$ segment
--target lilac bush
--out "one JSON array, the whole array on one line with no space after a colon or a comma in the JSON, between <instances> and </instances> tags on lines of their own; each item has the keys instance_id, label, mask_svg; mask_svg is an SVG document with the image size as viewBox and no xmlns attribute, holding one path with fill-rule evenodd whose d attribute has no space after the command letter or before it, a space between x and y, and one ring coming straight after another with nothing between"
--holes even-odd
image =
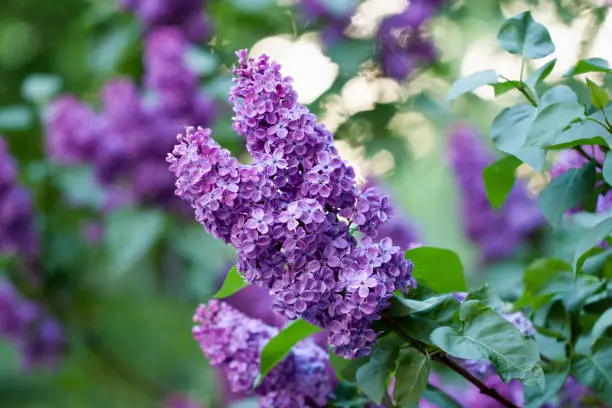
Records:
<instances>
[{"instance_id":1,"label":"lilac bush","mask_svg":"<svg viewBox=\"0 0 612 408\"><path fill-rule=\"evenodd\" d=\"M406 290L416 284L410 274L411 265L388 237L376 242L377 228L388 220L391 209L387 198L370 189L360 192L355 185L353 169L341 159L332 144L333 137L298 100L289 78L281 75L279 65L262 56L256 59L248 58L246 51L240 51L230 98L235 110L233 129L246 138L247 148L255 161L249 165L242 165L210 137L210 130L191 127L177 137L178 143L168 158L170 169L176 176L176 192L194 208L197 220L215 237L233 245L238 253L238 269L248 281L269 289L275 300L275 310L292 319L300 317L329 330L329 342L337 353L349 358L368 354L377 337L370 324L378 318L396 289ZM352 230L362 231L363 236L358 240L351 234Z\"/></svg>"},{"instance_id":2,"label":"lilac bush","mask_svg":"<svg viewBox=\"0 0 612 408\"><path fill-rule=\"evenodd\" d=\"M332 391L332 382L327 372L326 364L327 354L310 340L305 340L293 348L290 354L262 380L261 384L254 388L255 381L259 373L260 353L266 343L277 333L278 329L268 326L259 320L250 318L222 302L212 300L206 305L200 305L194 316L193 334L210 363L224 372L230 384L232 392L239 393L248 392L254 389L254 393L260 398L260 407L283 408L325 406Z\"/></svg>"}]
</instances>

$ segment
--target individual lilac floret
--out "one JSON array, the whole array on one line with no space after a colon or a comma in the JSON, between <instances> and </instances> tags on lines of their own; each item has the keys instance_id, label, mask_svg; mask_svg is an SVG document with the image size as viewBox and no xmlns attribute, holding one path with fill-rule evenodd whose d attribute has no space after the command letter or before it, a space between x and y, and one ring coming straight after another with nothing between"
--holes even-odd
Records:
<instances>
[{"instance_id":1,"label":"individual lilac floret","mask_svg":"<svg viewBox=\"0 0 612 408\"><path fill-rule=\"evenodd\" d=\"M569 149L561 152L558 158L551 168L551 176L553 179L566 172L571 169L577 169L582 167L588 162L586 158L581 155L577 150ZM609 192L604 195L600 195L597 202L596 210L598 213L605 212L612 210L612 192ZM582 146L583 150L601 164L603 164L606 153L601 150L599 146ZM569 214L580 210L581 206L580 205L568 211Z\"/></svg>"},{"instance_id":2,"label":"individual lilac floret","mask_svg":"<svg viewBox=\"0 0 612 408\"><path fill-rule=\"evenodd\" d=\"M308 24L322 24L321 35L324 43L330 45L342 37L344 32L349 25L350 21L356 10L357 5L357 1L353 0L327 1L329 0L301 0L300 7L303 20Z\"/></svg>"},{"instance_id":3,"label":"individual lilac floret","mask_svg":"<svg viewBox=\"0 0 612 408\"><path fill-rule=\"evenodd\" d=\"M65 346L65 337L59 324L44 313L38 305L21 297L21 296L9 282L0 279L0 337L4 337L13 343L21 353L23 369L29 370L41 365L55 365Z\"/></svg>"},{"instance_id":4,"label":"individual lilac floret","mask_svg":"<svg viewBox=\"0 0 612 408\"><path fill-rule=\"evenodd\" d=\"M387 197L370 189L360 192L356 187L353 169L343 161L334 147L332 134L316 121L316 117L300 104L288 78L282 76L278 65L265 56L250 60L244 50L238 53L239 60L230 97L235 113L233 128L246 138L246 145L255 162L243 166L212 139L210 129L188 128L168 157L171 172L176 175L176 193L194 207L197 220L215 237L233 245L237 251L239 272L250 282L268 289L275 299L275 309L290 319L301 317L326 329L335 352L348 358L369 354L377 335L370 327L388 305L393 292L400 289L405 291L416 284L411 275L412 264L404 259L402 251L388 237L376 242L377 229L388 220L391 210ZM358 241L351 233L358 230L364 235Z\"/></svg>"},{"instance_id":5,"label":"individual lilac floret","mask_svg":"<svg viewBox=\"0 0 612 408\"><path fill-rule=\"evenodd\" d=\"M183 59L188 45L181 32L173 28L161 28L152 31L146 40L144 85L142 89L128 79L113 79L106 84L101 93L102 111L98 113L88 106L71 97L64 96L54 102L46 119L48 153L53 160L63 165L85 164L94 166L97 181L106 189L106 208L133 202L171 206L180 204L173 195L173 180L161 158L175 142L171 136L187 125L199 123L210 124L214 116L213 100L198 90L197 77L187 66Z\"/></svg>"},{"instance_id":6,"label":"individual lilac floret","mask_svg":"<svg viewBox=\"0 0 612 408\"><path fill-rule=\"evenodd\" d=\"M4 139L0 135L0 254L5 254L14 255L19 254L24 256L32 254L36 250L37 242L33 221L32 204L28 192L17 184L17 171L16 164L8 150Z\"/></svg>"},{"instance_id":7,"label":"individual lilac floret","mask_svg":"<svg viewBox=\"0 0 612 408\"><path fill-rule=\"evenodd\" d=\"M465 126L457 126L452 131L448 145L450 165L455 175L461 196L461 207L463 227L468 238L478 246L482 262L492 262L510 256L530 233L542 225L543 219L536 200L530 197L527 192L524 183L517 181L503 206L497 211L492 208L486 196L482 172L485 167L494 161L495 157L475 131Z\"/></svg>"},{"instance_id":8,"label":"individual lilac floret","mask_svg":"<svg viewBox=\"0 0 612 408\"><path fill-rule=\"evenodd\" d=\"M379 55L384 74L399 81L407 79L415 68L421 65L434 63L436 56L434 44L423 33L424 27L444 1L420 0L413 0L402 12L388 17L382 21L378 31Z\"/></svg>"},{"instance_id":9,"label":"individual lilac floret","mask_svg":"<svg viewBox=\"0 0 612 408\"><path fill-rule=\"evenodd\" d=\"M212 35L212 24L209 18L203 13L202 8L208 2L205 0L118 0L119 5L136 13L147 29L171 26L181 30L188 39L195 42L203 40Z\"/></svg>"},{"instance_id":10,"label":"individual lilac floret","mask_svg":"<svg viewBox=\"0 0 612 408\"><path fill-rule=\"evenodd\" d=\"M294 347L288 356L267 375L253 391L254 384L259 372L260 354L266 343L278 333L278 329L266 325L262 322L248 317L224 303L213 300L206 305L200 305L194 316L193 334L210 363L224 372L230 384L232 392L239 393L253 392L260 397L260 407L279 408L320 407L326 405L327 399L332 391L332 382L327 372L326 366L327 354L309 339L303 341Z\"/></svg>"}]
</instances>

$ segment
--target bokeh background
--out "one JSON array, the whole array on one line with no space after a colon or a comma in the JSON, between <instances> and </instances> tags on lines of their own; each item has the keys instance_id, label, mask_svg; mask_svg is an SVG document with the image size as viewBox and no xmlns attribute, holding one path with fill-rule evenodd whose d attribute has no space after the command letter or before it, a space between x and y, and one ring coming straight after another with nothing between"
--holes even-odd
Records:
<instances>
[{"instance_id":1,"label":"bokeh background","mask_svg":"<svg viewBox=\"0 0 612 408\"><path fill-rule=\"evenodd\" d=\"M63 339L53 363L24 367L22 351L14 339L0 336L0 407L163 407L184 396L207 407L229 406L222 389L191 335L191 316L196 306L214 294L233 261L232 250L209 237L177 199L171 197L173 179L166 172L165 154L183 125L210 125L217 140L247 163L242 141L231 128L232 109L227 100L235 51L247 47L253 55L266 53L283 64L283 73L292 76L300 98L336 135L336 146L355 168L361 182L373 177L391 193L398 212L412 224L421 242L458 251L473 286L486 279L506 299L519 293L523 262L537 250L562 255L568 236L548 236L545 231L523 242L511 258L482 262L481 248L464 234L461 191L448 160L448 138L459 129L468 129L488 144L488 127L502 108L515 103L521 96L510 91L497 99L489 86L450 104L444 98L454 79L490 67L509 77L518 78L522 61L497 48L495 34L505 18L527 9L550 30L558 61L551 78L558 80L579 58L611 57L612 19L604 0L436 0L422 17L404 0L207 0L61 0L3 0L0 4L0 129L18 168L18 181L31 193L38 250L26 256L2 254L0 272L60 325ZM416 27L391 50L380 24L400 14L399 23ZM547 177L526 167L518 170L532 196L536 194ZM583 84L568 82L585 101L590 96ZM257 296L241 301L248 308L260 301ZM92 148L78 142L88 139L105 148ZM255 406L248 399L231 406ZM545 61L523 68L532 72ZM611 87L610 77L603 77L605 87Z\"/></svg>"}]
</instances>

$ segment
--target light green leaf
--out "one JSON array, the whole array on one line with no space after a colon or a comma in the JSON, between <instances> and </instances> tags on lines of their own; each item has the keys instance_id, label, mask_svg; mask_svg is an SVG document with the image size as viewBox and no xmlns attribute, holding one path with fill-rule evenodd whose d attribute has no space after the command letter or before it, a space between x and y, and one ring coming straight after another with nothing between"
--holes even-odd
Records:
<instances>
[{"instance_id":1,"label":"light green leaf","mask_svg":"<svg viewBox=\"0 0 612 408\"><path fill-rule=\"evenodd\" d=\"M299 319L291 322L286 326L263 347L260 358L260 373L256 385L278 364L280 363L296 344L311 335L320 331L320 328L309 323L301 319Z\"/></svg>"},{"instance_id":2,"label":"light green leaf","mask_svg":"<svg viewBox=\"0 0 612 408\"><path fill-rule=\"evenodd\" d=\"M445 320L450 319L453 314L459 309L459 302L453 295L449 294L450 295L433 296L424 300L406 299L396 296L392 300L392 304L388 311L391 316L398 317L409 315L424 315L435 320Z\"/></svg>"},{"instance_id":3,"label":"light green leaf","mask_svg":"<svg viewBox=\"0 0 612 408\"><path fill-rule=\"evenodd\" d=\"M459 79L453 83L446 97L446 101L451 101L455 99L459 96L472 91L482 86L487 85L494 84L499 80L499 75L493 70L483 70L485 71L480 71Z\"/></svg>"},{"instance_id":4,"label":"light green leaf","mask_svg":"<svg viewBox=\"0 0 612 408\"><path fill-rule=\"evenodd\" d=\"M612 326L612 309L609 309L601 315L593 327L591 337L593 346Z\"/></svg>"},{"instance_id":5,"label":"light green leaf","mask_svg":"<svg viewBox=\"0 0 612 408\"><path fill-rule=\"evenodd\" d=\"M465 301L461 307L460 317L463 323L461 330L450 327L442 327L435 330L430 337L433 343L449 354L457 358L483 361L487 360L491 362L502 379L506 382L513 378L520 379L524 384L537 386L542 388L544 384L544 378L538 348L532 339L525 336L513 325L507 321L491 308L478 301Z\"/></svg>"},{"instance_id":6,"label":"light green leaf","mask_svg":"<svg viewBox=\"0 0 612 408\"><path fill-rule=\"evenodd\" d=\"M592 163L588 163L579 169L571 169L555 178L551 181L541 193L539 200L541 210L546 219L554 226L560 225L564 213L579 204L588 197L593 191L596 179L595 165Z\"/></svg>"},{"instance_id":7,"label":"light green leaf","mask_svg":"<svg viewBox=\"0 0 612 408\"><path fill-rule=\"evenodd\" d=\"M73 204L77 206L86 206L95 209L100 209L106 199L105 195L106 191L100 187L95 178L93 170L89 167L82 166L80 167L75 166L68 168L54 168L53 172L55 180L62 192L68 199Z\"/></svg>"},{"instance_id":8,"label":"light green leaf","mask_svg":"<svg viewBox=\"0 0 612 408\"><path fill-rule=\"evenodd\" d=\"M491 138L499 150L514 156L533 167L538 171L541 170L545 160L545 153L542 149L538 148L524 146L528 132L537 114L537 109L531 105L523 104L504 109L495 119L491 127Z\"/></svg>"},{"instance_id":9,"label":"light green leaf","mask_svg":"<svg viewBox=\"0 0 612 408\"><path fill-rule=\"evenodd\" d=\"M601 221L591 229L587 230L577 243L573 263L574 271L579 272L587 257L587 254L590 249L597 245L612 233L612 216L609 217Z\"/></svg>"},{"instance_id":10,"label":"light green leaf","mask_svg":"<svg viewBox=\"0 0 612 408\"><path fill-rule=\"evenodd\" d=\"M538 147L543 148L555 144L557 135L563 130L570 125L571 122L578 118L583 117L584 113L584 106L575 102L558 102L546 106L539 112L528 132L526 137L525 146L532 147Z\"/></svg>"},{"instance_id":11,"label":"light green leaf","mask_svg":"<svg viewBox=\"0 0 612 408\"><path fill-rule=\"evenodd\" d=\"M574 278L573 273L566 272L562 272L553 276L542 288L538 293L542 295L552 295L551 300L559 299L562 300L565 306L570 313L574 313L578 311L590 296L604 289L604 282L593 276L581 274Z\"/></svg>"},{"instance_id":12,"label":"light green leaf","mask_svg":"<svg viewBox=\"0 0 612 408\"><path fill-rule=\"evenodd\" d=\"M110 263L109 267L111 275L118 277L129 270L142 260L159 240L165 225L165 218L163 212L156 210L150 210L127 208L115 212L108 217L106 226L105 243Z\"/></svg>"},{"instance_id":13,"label":"light green leaf","mask_svg":"<svg viewBox=\"0 0 612 408\"><path fill-rule=\"evenodd\" d=\"M528 59L537 59L545 57L553 53L555 49L547 29L542 25L533 20L530 12L523 12L506 20L499 31L497 39L500 46L511 54L518 54Z\"/></svg>"},{"instance_id":14,"label":"light green leaf","mask_svg":"<svg viewBox=\"0 0 612 408\"><path fill-rule=\"evenodd\" d=\"M527 85L520 81L510 80L511 81L506 81L498 83L490 84L493 87L494 91L496 97L506 93L512 90L517 89L522 86L523 86Z\"/></svg>"},{"instance_id":15,"label":"light green leaf","mask_svg":"<svg viewBox=\"0 0 612 408\"><path fill-rule=\"evenodd\" d=\"M485 167L483 171L483 177L487 198L494 209L499 209L505 201L508 195L511 191L515 182L515 174L516 170L523 162L512 155L508 155Z\"/></svg>"},{"instance_id":16,"label":"light green leaf","mask_svg":"<svg viewBox=\"0 0 612 408\"><path fill-rule=\"evenodd\" d=\"M33 123L33 116L31 111L27 106L21 105L12 105L8 106L0 107L0 130L7 131L18 131L28 129Z\"/></svg>"},{"instance_id":17,"label":"light green leaf","mask_svg":"<svg viewBox=\"0 0 612 408\"><path fill-rule=\"evenodd\" d=\"M569 126L557 134L554 140L550 145L546 146L549 150L554 149L565 149L571 147L582 145L595 145L599 144L606 145L606 144L610 145L611 139L610 140L611 135L600 125L588 120L581 118L569 124Z\"/></svg>"},{"instance_id":18,"label":"light green leaf","mask_svg":"<svg viewBox=\"0 0 612 408\"><path fill-rule=\"evenodd\" d=\"M250 284L238 273L236 266L233 266L228 272L226 277L221 288L213 297L219 299L228 297L234 294Z\"/></svg>"},{"instance_id":19,"label":"light green leaf","mask_svg":"<svg viewBox=\"0 0 612 408\"><path fill-rule=\"evenodd\" d=\"M572 361L572 372L577 380L583 385L587 387L594 392L604 401L612 401L612 339L600 339L594 348L594 352L590 355L575 355Z\"/></svg>"},{"instance_id":20,"label":"light green leaf","mask_svg":"<svg viewBox=\"0 0 612 408\"><path fill-rule=\"evenodd\" d=\"M604 180L608 184L612 185L612 154L606 154L606 156L604 160L602 173Z\"/></svg>"},{"instance_id":21,"label":"light green leaf","mask_svg":"<svg viewBox=\"0 0 612 408\"><path fill-rule=\"evenodd\" d=\"M427 385L431 366L431 361L429 356L420 352L415 348L409 348L401 351L395 376L396 381L393 393L394 400L397 406L403 408L411 408L417 406L422 397Z\"/></svg>"},{"instance_id":22,"label":"light green leaf","mask_svg":"<svg viewBox=\"0 0 612 408\"><path fill-rule=\"evenodd\" d=\"M591 93L591 98L594 106L598 109L603 109L610 99L605 90L587 78L586 81L589 89Z\"/></svg>"},{"instance_id":23,"label":"light green leaf","mask_svg":"<svg viewBox=\"0 0 612 408\"><path fill-rule=\"evenodd\" d=\"M588 59L581 60L573 67L567 72L562 76L567 77L592 72L603 72L608 73L612 72L609 68L609 64L605 59L597 58L592 58Z\"/></svg>"},{"instance_id":24,"label":"light green leaf","mask_svg":"<svg viewBox=\"0 0 612 408\"><path fill-rule=\"evenodd\" d=\"M554 87L553 87L544 93L541 98L538 108L540 112L545 108L556 103L568 102L569 103L578 103L578 97L576 93L569 87L565 85L559 85Z\"/></svg>"},{"instance_id":25,"label":"light green leaf","mask_svg":"<svg viewBox=\"0 0 612 408\"><path fill-rule=\"evenodd\" d=\"M553 276L561 272L572 272L572 266L562 260L547 258L543 258L534 261L526 268L523 276L524 290L523 295L517 301L515 306L520 307L533 306L534 297L538 295L540 291Z\"/></svg>"},{"instance_id":26,"label":"light green leaf","mask_svg":"<svg viewBox=\"0 0 612 408\"><path fill-rule=\"evenodd\" d=\"M537 387L524 387L524 397L525 401L524 406L526 408L538 408L543 406L547 402L554 398L566 382L570 372L569 364L562 367L557 367L550 364L545 366L545 381L546 385L544 391L537 390Z\"/></svg>"},{"instance_id":27,"label":"light green leaf","mask_svg":"<svg viewBox=\"0 0 612 408\"><path fill-rule=\"evenodd\" d=\"M441 408L462 408L462 406L451 397L443 391L436 387L428 384L424 393L424 398L428 401L437 406Z\"/></svg>"},{"instance_id":28,"label":"light green leaf","mask_svg":"<svg viewBox=\"0 0 612 408\"><path fill-rule=\"evenodd\" d=\"M24 99L37 103L45 102L58 93L62 86L62 80L59 76L48 74L32 74L27 77L22 84L21 93Z\"/></svg>"},{"instance_id":29,"label":"light green leaf","mask_svg":"<svg viewBox=\"0 0 612 408\"><path fill-rule=\"evenodd\" d=\"M553 70L556 64L557 59L553 59L543 65L531 75L529 77L525 82L529 87L534 88L540 83L545 80L548 76Z\"/></svg>"},{"instance_id":30,"label":"light green leaf","mask_svg":"<svg viewBox=\"0 0 612 408\"><path fill-rule=\"evenodd\" d=\"M450 250L441 248L429 247L418 247L405 252L406 259L410 259L414 264L414 268L412 273L416 280L438 293L446 293L462 291L466 291L467 287L462 264L457 254Z\"/></svg>"},{"instance_id":31,"label":"light green leaf","mask_svg":"<svg viewBox=\"0 0 612 408\"><path fill-rule=\"evenodd\" d=\"M378 344L373 351L369 361L358 369L356 375L357 383L365 395L377 404L381 404L383 397L387 391L387 383L391 375L395 368L395 364L398 354L398 346L382 347Z\"/></svg>"},{"instance_id":32,"label":"light green leaf","mask_svg":"<svg viewBox=\"0 0 612 408\"><path fill-rule=\"evenodd\" d=\"M494 293L491 288L488 284L485 284L476 290L469 292L464 302L468 301L473 300L479 301L490 307L494 310L498 311L503 309L503 303L499 296Z\"/></svg>"},{"instance_id":33,"label":"light green leaf","mask_svg":"<svg viewBox=\"0 0 612 408\"><path fill-rule=\"evenodd\" d=\"M217 56L199 47L191 46L188 49L184 57L187 67L197 75L202 76L213 73L219 65L219 62Z\"/></svg>"}]
</instances>

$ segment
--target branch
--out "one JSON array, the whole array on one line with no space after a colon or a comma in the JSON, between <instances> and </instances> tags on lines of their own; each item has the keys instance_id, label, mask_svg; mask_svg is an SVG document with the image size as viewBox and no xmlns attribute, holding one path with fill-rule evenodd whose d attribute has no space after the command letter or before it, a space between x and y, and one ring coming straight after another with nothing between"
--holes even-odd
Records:
<instances>
[{"instance_id":1,"label":"branch","mask_svg":"<svg viewBox=\"0 0 612 408\"><path fill-rule=\"evenodd\" d=\"M467 370L453 360L445 353L434 354L431 354L432 361L433 360L443 364L465 378L479 389L481 393L486 395L494 399L507 408L519 408L519 407L504 397L497 390L488 387L481 381ZM395 332L404 340L420 349L427 347L424 343L412 338L407 334L403 330L392 317L385 314L384 313L382 319L391 325Z\"/></svg>"}]
</instances>

